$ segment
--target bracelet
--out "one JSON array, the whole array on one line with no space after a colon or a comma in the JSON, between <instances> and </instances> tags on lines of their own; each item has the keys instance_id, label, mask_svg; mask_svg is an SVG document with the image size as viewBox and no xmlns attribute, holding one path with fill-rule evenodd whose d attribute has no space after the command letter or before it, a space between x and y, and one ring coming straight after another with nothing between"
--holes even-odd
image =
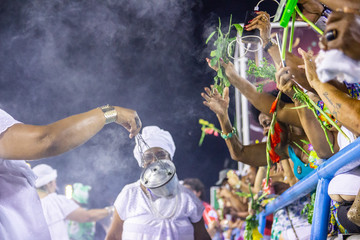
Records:
<instances>
[{"instance_id":1,"label":"bracelet","mask_svg":"<svg viewBox=\"0 0 360 240\"><path fill-rule=\"evenodd\" d=\"M114 211L114 206L109 206L107 207L104 208L108 211L108 215L112 215Z\"/></svg>"},{"instance_id":2,"label":"bracelet","mask_svg":"<svg viewBox=\"0 0 360 240\"><path fill-rule=\"evenodd\" d=\"M116 121L117 119L117 112L114 107L109 105L108 103L107 105L100 107L104 114L104 116L106 120L105 119L105 124L111 123Z\"/></svg>"},{"instance_id":3,"label":"bracelet","mask_svg":"<svg viewBox=\"0 0 360 240\"><path fill-rule=\"evenodd\" d=\"M266 45L265 44L264 51L267 53L269 49L273 46L277 44L275 40L271 39L270 39Z\"/></svg>"},{"instance_id":4,"label":"bracelet","mask_svg":"<svg viewBox=\"0 0 360 240\"><path fill-rule=\"evenodd\" d=\"M232 130L233 131L227 134L224 134L222 131L221 134L220 134L222 138L226 140L233 137L234 134L236 134L236 128L234 127L233 126Z\"/></svg>"}]
</instances>

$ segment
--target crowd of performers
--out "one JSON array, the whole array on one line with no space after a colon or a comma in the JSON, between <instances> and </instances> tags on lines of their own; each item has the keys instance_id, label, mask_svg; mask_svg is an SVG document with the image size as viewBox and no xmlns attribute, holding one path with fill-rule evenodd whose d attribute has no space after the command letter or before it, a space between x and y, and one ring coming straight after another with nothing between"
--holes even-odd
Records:
<instances>
[{"instance_id":1,"label":"crowd of performers","mask_svg":"<svg viewBox=\"0 0 360 240\"><path fill-rule=\"evenodd\" d=\"M0 240L88 239L74 234L68 234L69 229L90 229L83 231L90 237L93 226L77 225L100 220L112 216L112 221L104 239L242 239L251 226L249 221L256 213L253 202L249 201L248 193L257 196L264 192L275 198L315 169L334 154L356 139L360 133L360 65L360 3L356 0L337 1L333 0L298 0L302 13L315 23L326 10L327 21L320 42L321 51L317 57L299 48L298 56L288 52L283 63L276 41L271 39L270 16L265 12L257 12L257 17L244 25L246 30L259 29L265 51L269 53L275 63L277 88L283 93L276 106L277 124L272 126L273 104L278 93L257 92L254 86L238 74L231 62L220 61L231 84L241 92L254 107L253 112L266 134L271 130L278 134L278 141L270 154L275 163L271 169L269 182L265 181L267 160L265 143L244 146L236 135L228 116L229 98L229 89L225 88L221 95L214 87L208 88L201 94L207 107L216 114L226 143L232 159L250 165L248 172L240 174L232 170L220 171L217 196L221 207L219 212L204 201L204 187L199 179L178 180L172 160L176 149L170 133L156 126L143 127L136 111L116 106L107 105L42 126L29 125L19 122L4 111L0 109ZM86 203L89 188L81 184L76 186L72 201L56 193L57 171L47 164L38 165L31 170L24 160L32 160L59 155L83 144L109 123L116 123L128 130L130 139L136 136L134 155L145 174L136 182L126 185L119 194L114 204L103 209L86 209L80 205ZM329 184L328 193L332 200L329 227L329 237L341 234L360 233L360 165L353 169L335 176ZM310 205L311 196L305 196L267 218L264 239L310 239L311 218L301 213L303 209ZM308 108L298 107L304 104L295 92L297 88L303 89L307 96L336 122L342 131L330 126L329 120L318 111L318 117ZM252 229L252 239L260 239L256 229ZM211 68L218 70L208 61ZM327 126L324 130L321 125Z\"/></svg>"}]
</instances>

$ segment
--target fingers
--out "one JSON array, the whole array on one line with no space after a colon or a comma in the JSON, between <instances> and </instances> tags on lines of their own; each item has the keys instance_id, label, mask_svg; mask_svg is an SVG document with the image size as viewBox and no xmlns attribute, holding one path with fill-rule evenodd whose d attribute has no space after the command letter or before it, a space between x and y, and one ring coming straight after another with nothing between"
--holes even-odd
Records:
<instances>
[{"instance_id":1,"label":"fingers","mask_svg":"<svg viewBox=\"0 0 360 240\"><path fill-rule=\"evenodd\" d=\"M267 27L268 23L263 21L259 18L257 20L256 18L252 20L249 24L245 26L245 30L250 31L256 29L263 29Z\"/></svg>"},{"instance_id":2,"label":"fingers","mask_svg":"<svg viewBox=\"0 0 360 240\"><path fill-rule=\"evenodd\" d=\"M270 18L270 16L267 12L263 11L257 11L256 13L259 15L265 15L269 20Z\"/></svg>"},{"instance_id":3,"label":"fingers","mask_svg":"<svg viewBox=\"0 0 360 240\"><path fill-rule=\"evenodd\" d=\"M122 126L130 132L129 137L129 138L133 138L135 136L139 133L142 126L142 125L141 121L136 112L135 111L133 117L128 120L128 122L125 122L121 124Z\"/></svg>"},{"instance_id":4,"label":"fingers","mask_svg":"<svg viewBox=\"0 0 360 240\"><path fill-rule=\"evenodd\" d=\"M278 71L277 71L275 75L276 79L276 84L277 82L278 87L283 86L291 77L290 71L290 67L284 67L282 68Z\"/></svg>"},{"instance_id":5,"label":"fingers","mask_svg":"<svg viewBox=\"0 0 360 240\"><path fill-rule=\"evenodd\" d=\"M210 101L211 98L206 94L205 93L201 93L201 95L206 101L206 102ZM205 105L205 102L204 103Z\"/></svg>"},{"instance_id":6,"label":"fingers","mask_svg":"<svg viewBox=\"0 0 360 240\"><path fill-rule=\"evenodd\" d=\"M211 96L212 94L211 90L207 87L204 88L204 89L208 96Z\"/></svg>"},{"instance_id":7,"label":"fingers","mask_svg":"<svg viewBox=\"0 0 360 240\"><path fill-rule=\"evenodd\" d=\"M265 12L257 12L258 16L253 19L246 25L245 24L245 29L248 31L253 30L257 28L259 29L263 29L269 25L270 23L270 15Z\"/></svg>"},{"instance_id":8,"label":"fingers","mask_svg":"<svg viewBox=\"0 0 360 240\"><path fill-rule=\"evenodd\" d=\"M228 99L229 97L229 87L225 87L223 91L223 97L224 99Z\"/></svg>"},{"instance_id":9,"label":"fingers","mask_svg":"<svg viewBox=\"0 0 360 240\"><path fill-rule=\"evenodd\" d=\"M275 75L277 79L278 78L287 73L290 72L290 67L283 67L279 69L276 73Z\"/></svg>"},{"instance_id":10,"label":"fingers","mask_svg":"<svg viewBox=\"0 0 360 240\"><path fill-rule=\"evenodd\" d=\"M220 63L223 68L224 66L224 70L225 69L229 66L230 62L228 64L224 62L224 61L221 57L220 59Z\"/></svg>"},{"instance_id":11,"label":"fingers","mask_svg":"<svg viewBox=\"0 0 360 240\"><path fill-rule=\"evenodd\" d=\"M299 48L298 47L298 52L302 57L305 63L306 66L306 61L310 62L312 57L310 53L305 52L303 49Z\"/></svg>"},{"instance_id":12,"label":"fingers","mask_svg":"<svg viewBox=\"0 0 360 240\"><path fill-rule=\"evenodd\" d=\"M209 67L216 71L218 70L217 65L216 67L216 63L213 67L211 64L211 60L208 58L206 58L206 60L208 64Z\"/></svg>"},{"instance_id":13,"label":"fingers","mask_svg":"<svg viewBox=\"0 0 360 240\"><path fill-rule=\"evenodd\" d=\"M302 57L304 61L304 67L303 67L306 71L309 71L311 69L316 69L315 64L312 60L313 57L311 52L305 52L303 49L299 48L298 47L298 52ZM302 67L298 66L300 67L298 68L302 68Z\"/></svg>"},{"instance_id":14,"label":"fingers","mask_svg":"<svg viewBox=\"0 0 360 240\"><path fill-rule=\"evenodd\" d=\"M208 58L206 58L207 64L208 62L209 67L213 67L211 65L210 59Z\"/></svg>"},{"instance_id":15,"label":"fingers","mask_svg":"<svg viewBox=\"0 0 360 240\"><path fill-rule=\"evenodd\" d=\"M207 101L203 101L203 104L211 109L210 103Z\"/></svg>"},{"instance_id":16,"label":"fingers","mask_svg":"<svg viewBox=\"0 0 360 240\"><path fill-rule=\"evenodd\" d=\"M212 91L207 87L204 88L204 89L206 93L201 93L201 95L206 101L203 102L204 105L209 106L209 104L207 104L211 101L212 95Z\"/></svg>"}]
</instances>

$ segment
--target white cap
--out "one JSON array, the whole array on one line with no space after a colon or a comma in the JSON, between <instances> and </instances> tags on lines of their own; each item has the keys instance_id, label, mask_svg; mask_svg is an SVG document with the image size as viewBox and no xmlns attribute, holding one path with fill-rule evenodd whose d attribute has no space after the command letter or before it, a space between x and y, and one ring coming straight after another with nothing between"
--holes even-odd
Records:
<instances>
[{"instance_id":1,"label":"white cap","mask_svg":"<svg viewBox=\"0 0 360 240\"><path fill-rule=\"evenodd\" d=\"M36 180L35 187L38 188L43 186L56 179L57 177L57 171L50 166L46 164L39 164L32 169L35 174L38 178Z\"/></svg>"},{"instance_id":2,"label":"white cap","mask_svg":"<svg viewBox=\"0 0 360 240\"><path fill-rule=\"evenodd\" d=\"M175 144L171 135L168 131L163 130L156 126L147 126L142 129L142 137L146 143L150 148L157 147L159 147L167 151L170 154L171 160L173 157L176 149ZM140 146L143 152L144 153L147 149L143 142L135 140L136 144L134 150L133 149L134 156L136 159L140 167L142 166Z\"/></svg>"}]
</instances>

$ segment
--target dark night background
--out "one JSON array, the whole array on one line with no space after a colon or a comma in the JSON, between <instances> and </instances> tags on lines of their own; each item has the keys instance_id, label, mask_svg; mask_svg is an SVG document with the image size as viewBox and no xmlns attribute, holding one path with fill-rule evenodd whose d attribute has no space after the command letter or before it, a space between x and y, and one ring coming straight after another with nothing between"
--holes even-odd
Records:
<instances>
[{"instance_id":1,"label":"dark night background","mask_svg":"<svg viewBox=\"0 0 360 240\"><path fill-rule=\"evenodd\" d=\"M219 171L225 167L237 168L237 163L229 159L229 154L224 141L220 137L206 136L202 147L197 146L202 132L198 121L201 117L219 126L215 115L203 103L200 94L205 86L212 84L214 73L207 65L205 61L213 47L205 45L206 37L217 28L219 16L226 31L231 13L234 23L242 23L246 10L252 9L258 1L241 0L235 1L165 0L108 0L104 1L86 0L9 0L0 2L0 107L10 114L16 119L25 123L38 125L50 123L70 115L86 111L108 103L134 109L138 112L144 126L156 125L171 132L177 147L174 160L179 178L199 177L209 189L217 180ZM129 140L127 131L115 124L110 124L84 145L65 154L48 159L29 162L33 166L45 162L58 170L58 184L60 193L64 193L64 185L81 182L92 186L91 196L91 207L103 207L112 203L124 185L137 180L141 171L132 153L135 140ZM271 3L262 3L259 9L264 10L268 5L274 8L272 1L267 1ZM234 119L234 97L232 97L231 110L231 119ZM231 94L235 94L232 87Z\"/></svg>"}]
</instances>

